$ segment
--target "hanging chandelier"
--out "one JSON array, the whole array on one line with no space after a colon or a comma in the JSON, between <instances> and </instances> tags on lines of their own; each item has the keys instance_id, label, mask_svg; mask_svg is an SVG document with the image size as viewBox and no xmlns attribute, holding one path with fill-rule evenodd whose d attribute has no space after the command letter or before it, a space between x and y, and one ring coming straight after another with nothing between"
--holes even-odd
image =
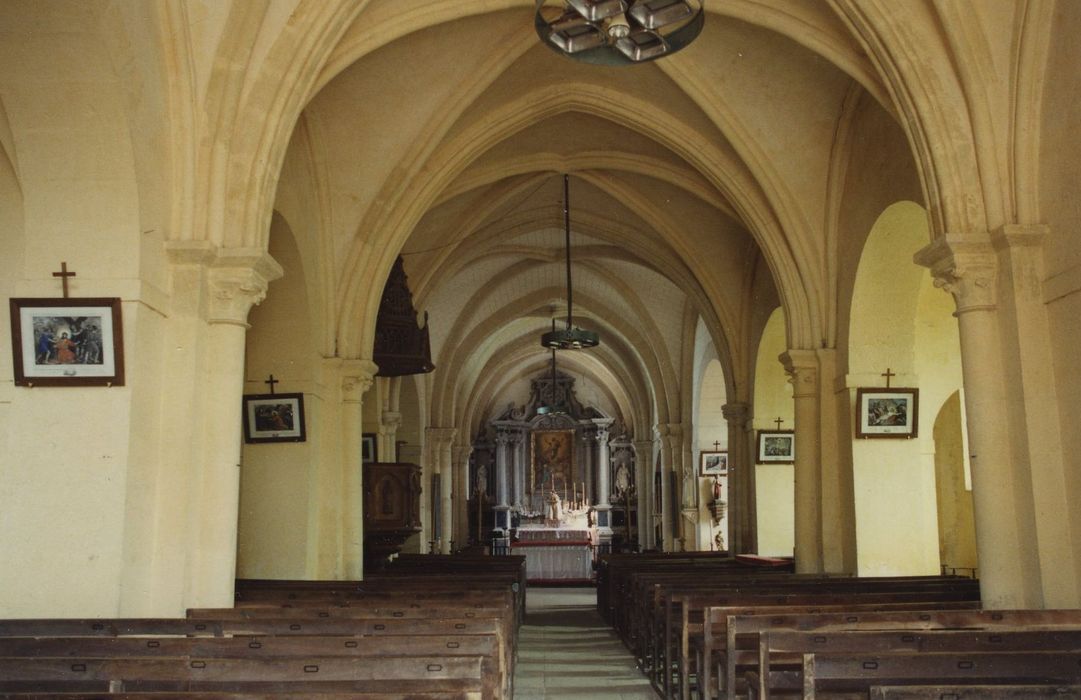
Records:
<instances>
[{"instance_id":1,"label":"hanging chandelier","mask_svg":"<svg viewBox=\"0 0 1081 700\"><path fill-rule=\"evenodd\" d=\"M552 49L575 60L601 65L624 65L648 62L679 51L696 38L704 25L704 0L564 0L561 14L554 16L558 8L542 8L546 0L537 0L535 8L535 28L542 41Z\"/></svg>"},{"instance_id":2,"label":"hanging chandelier","mask_svg":"<svg viewBox=\"0 0 1081 700\"><path fill-rule=\"evenodd\" d=\"M565 252L567 307L566 327L562 330L556 330L553 323L553 330L542 335L541 342L542 346L555 350L560 349L579 349L595 347L600 342L597 333L573 327L573 299L571 269L570 223L569 206L569 175L563 174L563 185L565 244Z\"/></svg>"},{"instance_id":3,"label":"hanging chandelier","mask_svg":"<svg viewBox=\"0 0 1081 700\"><path fill-rule=\"evenodd\" d=\"M565 413L558 401L557 396L556 352L556 348L552 347L551 353L550 402L537 408L537 415L560 414ZM556 332L556 322L554 318L552 320L552 333Z\"/></svg>"}]
</instances>

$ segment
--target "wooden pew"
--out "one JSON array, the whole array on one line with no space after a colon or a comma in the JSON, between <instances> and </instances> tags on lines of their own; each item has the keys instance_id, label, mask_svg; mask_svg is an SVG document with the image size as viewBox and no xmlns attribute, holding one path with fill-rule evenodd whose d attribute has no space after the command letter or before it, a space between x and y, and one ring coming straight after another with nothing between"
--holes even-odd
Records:
<instances>
[{"instance_id":1,"label":"wooden pew","mask_svg":"<svg viewBox=\"0 0 1081 700\"><path fill-rule=\"evenodd\" d=\"M1081 685L995 685L938 685L934 686L873 686L870 690L869 700L1040 700L1045 698L1059 700L1081 697Z\"/></svg>"},{"instance_id":2,"label":"wooden pew","mask_svg":"<svg viewBox=\"0 0 1081 700\"><path fill-rule=\"evenodd\" d=\"M831 694L846 693L867 697L872 686L914 684L963 684L967 681L984 685L1076 685L1081 683L1081 652L1042 651L1034 652L893 653L872 655L864 654L817 653L804 655L801 677L791 690L802 693L804 700L813 700L821 693ZM775 673L769 681L783 683L789 678L779 678Z\"/></svg>"},{"instance_id":3,"label":"wooden pew","mask_svg":"<svg viewBox=\"0 0 1081 700\"><path fill-rule=\"evenodd\" d=\"M726 681L723 689L727 697L736 697L736 664L758 666L762 634L788 630L825 634L837 632L899 630L916 632L937 630L1000 631L1064 630L1081 629L1081 610L999 610L929 609L914 611L890 610L886 611L846 610L808 614L800 613L794 614L778 611L773 614L727 615ZM750 649L752 656L740 655L742 649Z\"/></svg>"},{"instance_id":4,"label":"wooden pew","mask_svg":"<svg viewBox=\"0 0 1081 700\"><path fill-rule=\"evenodd\" d=\"M692 660L690 653L691 635L702 635L706 608L714 606L840 605L851 603L876 604L919 602L961 601L978 599L978 587L969 580L936 578L929 579L920 578L872 579L845 578L825 579L818 578L764 582L748 586L719 585L717 592L705 593L693 586L690 593L681 588L662 592L661 599L666 602L663 632L655 632L656 667L662 669L661 689L666 697L673 697L670 669L674 667L681 698L689 698L689 679Z\"/></svg>"},{"instance_id":5,"label":"wooden pew","mask_svg":"<svg viewBox=\"0 0 1081 700\"><path fill-rule=\"evenodd\" d=\"M700 698L714 698L713 679L717 678L722 684L719 689L722 693L733 687L737 666L757 663L758 645L757 632L783 625L784 621L807 615L885 612L920 612L936 610L979 610L979 601L953 602L933 602L924 601L872 603L847 600L839 604L830 604L759 606L708 607L705 611L701 637L693 638L694 646L691 655L702 675L697 684ZM734 618L738 619L739 625L729 625Z\"/></svg>"},{"instance_id":6,"label":"wooden pew","mask_svg":"<svg viewBox=\"0 0 1081 700\"><path fill-rule=\"evenodd\" d=\"M496 691L484 678L481 656L440 657L371 657L361 663L349 658L292 657L276 659L164 658L124 658L102 659L80 658L0 658L0 693L25 691L52 692L182 691L189 690L260 693L355 692L479 692L483 698L496 698Z\"/></svg>"},{"instance_id":7,"label":"wooden pew","mask_svg":"<svg viewBox=\"0 0 1081 700\"><path fill-rule=\"evenodd\" d=\"M403 696L401 692L368 692L364 691L342 692L312 692L298 693L286 692L270 694L264 693L235 693L184 691L173 692L133 693L121 692L108 694L108 700L309 700L402 700ZM102 693L72 693L62 692L46 693L29 692L25 693L0 693L0 700L103 700ZM408 700L482 700L482 694L478 691L436 691L434 692L411 692L407 695Z\"/></svg>"},{"instance_id":8,"label":"wooden pew","mask_svg":"<svg viewBox=\"0 0 1081 700\"><path fill-rule=\"evenodd\" d=\"M757 698L769 698L772 692L767 682L779 662L798 666L807 654L855 654L873 657L881 654L952 653L961 657L968 654L991 652L1081 652L1081 628L1052 630L1010 629L983 630L875 631L864 630L835 632L776 630L762 632L760 636L757 678Z\"/></svg>"}]
</instances>

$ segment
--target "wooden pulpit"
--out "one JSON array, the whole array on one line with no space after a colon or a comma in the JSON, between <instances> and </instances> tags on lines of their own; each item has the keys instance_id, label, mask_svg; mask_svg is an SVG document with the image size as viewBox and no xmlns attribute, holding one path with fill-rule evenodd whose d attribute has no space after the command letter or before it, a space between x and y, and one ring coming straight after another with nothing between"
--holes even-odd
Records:
<instances>
[{"instance_id":1,"label":"wooden pulpit","mask_svg":"<svg viewBox=\"0 0 1081 700\"><path fill-rule=\"evenodd\" d=\"M387 562L389 557L399 552L406 539L421 530L420 514L421 466L410 463L392 463L372 462L363 465L364 514L364 558L366 571L379 571Z\"/></svg>"}]
</instances>

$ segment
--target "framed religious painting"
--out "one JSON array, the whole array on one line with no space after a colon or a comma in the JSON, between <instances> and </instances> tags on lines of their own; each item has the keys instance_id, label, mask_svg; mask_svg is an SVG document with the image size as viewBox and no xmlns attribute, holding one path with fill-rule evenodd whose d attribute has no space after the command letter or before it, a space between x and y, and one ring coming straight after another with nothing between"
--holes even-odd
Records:
<instances>
[{"instance_id":1,"label":"framed religious painting","mask_svg":"<svg viewBox=\"0 0 1081 700\"><path fill-rule=\"evenodd\" d=\"M274 394L244 395L243 400L244 427L245 443L302 442L306 441L303 393Z\"/></svg>"},{"instance_id":2,"label":"framed religious painting","mask_svg":"<svg viewBox=\"0 0 1081 700\"><path fill-rule=\"evenodd\" d=\"M857 388L857 409L856 438L914 438L918 436L918 402L919 394L917 388Z\"/></svg>"},{"instance_id":3,"label":"framed religious painting","mask_svg":"<svg viewBox=\"0 0 1081 700\"><path fill-rule=\"evenodd\" d=\"M793 463L795 454L794 431L790 430L759 430L757 434L757 446L758 450L757 463Z\"/></svg>"},{"instance_id":4,"label":"framed religious painting","mask_svg":"<svg viewBox=\"0 0 1081 700\"><path fill-rule=\"evenodd\" d=\"M701 476L722 475L728 474L728 451L702 451L700 454L700 472Z\"/></svg>"},{"instance_id":5,"label":"framed religious painting","mask_svg":"<svg viewBox=\"0 0 1081 700\"><path fill-rule=\"evenodd\" d=\"M121 304L119 298L11 298L9 304L13 349L14 383L20 386L122 386L124 382L124 361Z\"/></svg>"}]
</instances>

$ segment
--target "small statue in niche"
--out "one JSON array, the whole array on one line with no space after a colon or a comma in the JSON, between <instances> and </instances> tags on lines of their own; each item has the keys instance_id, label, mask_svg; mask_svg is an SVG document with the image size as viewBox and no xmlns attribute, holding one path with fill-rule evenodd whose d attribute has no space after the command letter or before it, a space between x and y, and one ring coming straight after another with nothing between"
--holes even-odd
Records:
<instances>
[{"instance_id":1,"label":"small statue in niche","mask_svg":"<svg viewBox=\"0 0 1081 700\"><path fill-rule=\"evenodd\" d=\"M476 475L476 483L475 485L476 493L487 496L488 473L486 464L482 464L477 470Z\"/></svg>"},{"instance_id":2,"label":"small statue in niche","mask_svg":"<svg viewBox=\"0 0 1081 700\"><path fill-rule=\"evenodd\" d=\"M615 489L617 494L621 497L630 489L630 475L626 464L620 463L617 468L615 475Z\"/></svg>"}]
</instances>

